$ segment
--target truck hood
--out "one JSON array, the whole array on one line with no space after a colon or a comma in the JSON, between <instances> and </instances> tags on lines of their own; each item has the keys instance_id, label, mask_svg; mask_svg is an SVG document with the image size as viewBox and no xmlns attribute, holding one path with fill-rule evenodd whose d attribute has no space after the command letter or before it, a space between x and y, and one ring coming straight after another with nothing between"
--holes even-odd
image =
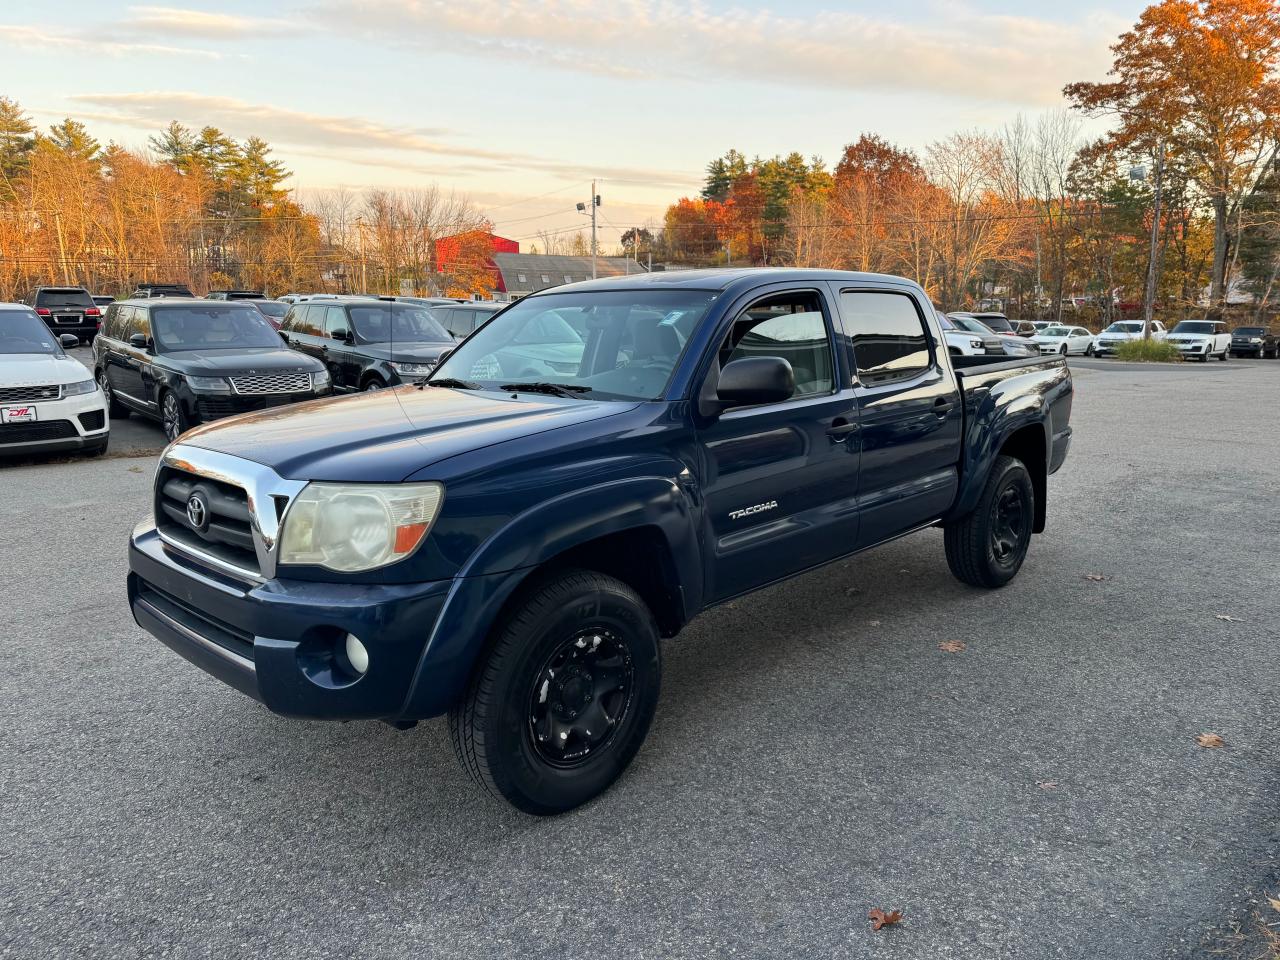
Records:
<instances>
[{"instance_id":1,"label":"truck hood","mask_svg":"<svg viewBox=\"0 0 1280 960\"><path fill-rule=\"evenodd\" d=\"M64 355L46 354L0 354L0 387L65 384L92 379L88 369L76 359Z\"/></svg>"},{"instance_id":2,"label":"truck hood","mask_svg":"<svg viewBox=\"0 0 1280 960\"><path fill-rule=\"evenodd\" d=\"M637 405L632 402L611 402L522 394L514 400L509 393L401 386L397 388L303 403L251 413L201 426L185 434L181 442L262 463L289 479L343 482L399 482L416 471L462 453L525 436L623 413Z\"/></svg>"}]
</instances>

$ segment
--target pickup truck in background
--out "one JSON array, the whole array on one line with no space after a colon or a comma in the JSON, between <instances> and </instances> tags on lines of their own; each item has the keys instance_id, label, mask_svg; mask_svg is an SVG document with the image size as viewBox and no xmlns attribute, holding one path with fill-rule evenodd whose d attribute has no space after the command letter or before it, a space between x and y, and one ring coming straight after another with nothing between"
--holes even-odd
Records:
<instances>
[{"instance_id":1,"label":"pickup truck in background","mask_svg":"<svg viewBox=\"0 0 1280 960\"><path fill-rule=\"evenodd\" d=\"M156 474L154 510L131 534L128 594L137 623L188 659L282 715L335 719L377 718L401 727L447 712L456 753L476 782L531 814L555 814L587 801L613 783L638 751L654 715L661 672L659 638L674 636L702 610L917 530L940 525L953 575L975 587L999 588L1013 579L1046 521L1047 479L1068 455L1073 382L1062 358L950 357L936 313L919 285L889 276L828 271L752 269L645 274L569 285L522 298L477 330L416 385L242 416L191 430L166 449ZM527 382L505 366L544 336L561 337L566 315L582 340L576 357Z\"/></svg>"}]
</instances>

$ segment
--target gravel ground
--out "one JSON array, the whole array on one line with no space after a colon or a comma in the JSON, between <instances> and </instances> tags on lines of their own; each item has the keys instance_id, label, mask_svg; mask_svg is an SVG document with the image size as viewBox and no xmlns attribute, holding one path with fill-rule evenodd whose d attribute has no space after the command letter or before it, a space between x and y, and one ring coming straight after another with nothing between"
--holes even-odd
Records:
<instances>
[{"instance_id":1,"label":"gravel ground","mask_svg":"<svg viewBox=\"0 0 1280 960\"><path fill-rule=\"evenodd\" d=\"M531 819L477 793L455 764L440 720L401 733L376 723L328 724L279 719L169 652L133 625L124 598L125 537L146 508L151 458L61 462L3 469L0 543L8 589L0 715L0 956L30 958L173 956L647 958L659 957L1176 958L1224 945L1244 958L1254 946L1236 936L1276 876L1277 824L1277 538L1280 533L1280 362L1244 362L1161 368L1076 360L1075 449L1051 487L1050 522L1017 582L996 594L967 589L948 576L937 531L917 535L709 613L666 647L664 694L650 738L628 775L600 800L559 819ZM872 933L866 915L872 907L903 910L900 926ZM1224 738L1219 750L1196 744L1206 731Z\"/></svg>"}]
</instances>

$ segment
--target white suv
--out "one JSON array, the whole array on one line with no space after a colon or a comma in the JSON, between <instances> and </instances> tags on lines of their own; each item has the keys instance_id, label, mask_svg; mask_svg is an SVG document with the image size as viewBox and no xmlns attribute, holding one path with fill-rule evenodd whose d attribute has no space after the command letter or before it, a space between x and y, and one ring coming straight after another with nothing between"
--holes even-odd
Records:
<instances>
[{"instance_id":1,"label":"white suv","mask_svg":"<svg viewBox=\"0 0 1280 960\"><path fill-rule=\"evenodd\" d=\"M1231 335L1226 324L1222 321L1200 320L1185 320L1178 323L1168 335L1167 340L1177 345L1184 358L1207 361L1212 355L1223 361L1227 359L1231 345Z\"/></svg>"},{"instance_id":2,"label":"white suv","mask_svg":"<svg viewBox=\"0 0 1280 960\"><path fill-rule=\"evenodd\" d=\"M79 339L70 333L57 338L30 306L0 302L0 455L61 451L78 451L100 455L107 447L109 432L106 401L85 365L65 354L63 346L74 346Z\"/></svg>"},{"instance_id":3,"label":"white suv","mask_svg":"<svg viewBox=\"0 0 1280 960\"><path fill-rule=\"evenodd\" d=\"M1103 330L1096 339L1094 352L1096 356L1102 356L1108 353L1114 353L1119 344L1132 340L1141 340L1143 333L1143 321L1116 321ZM1151 339L1164 340L1168 331L1160 321L1153 320L1151 324Z\"/></svg>"}]
</instances>

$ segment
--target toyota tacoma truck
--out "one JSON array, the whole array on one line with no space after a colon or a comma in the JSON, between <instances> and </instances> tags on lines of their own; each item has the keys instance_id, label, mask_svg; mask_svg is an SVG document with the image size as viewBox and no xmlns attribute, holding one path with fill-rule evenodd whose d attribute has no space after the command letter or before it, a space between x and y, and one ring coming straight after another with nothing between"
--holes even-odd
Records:
<instances>
[{"instance_id":1,"label":"toyota tacoma truck","mask_svg":"<svg viewBox=\"0 0 1280 960\"><path fill-rule=\"evenodd\" d=\"M154 511L130 536L128 594L136 622L189 660L279 714L305 718L380 719L399 727L445 713L458 758L478 784L531 814L564 812L602 792L624 771L646 737L659 695L661 644L710 607L924 528L941 526L949 569L967 585L997 589L1013 579L1046 521L1047 478L1061 466L1070 445L1071 376L1061 358L951 357L931 302L916 283L888 276L828 271L755 269L661 273L578 283L527 297L506 308L453 349L426 379L393 389L248 414L189 430L163 452L154 481ZM569 318L581 343L532 381L507 365L545 339L560 344Z\"/></svg>"}]
</instances>

